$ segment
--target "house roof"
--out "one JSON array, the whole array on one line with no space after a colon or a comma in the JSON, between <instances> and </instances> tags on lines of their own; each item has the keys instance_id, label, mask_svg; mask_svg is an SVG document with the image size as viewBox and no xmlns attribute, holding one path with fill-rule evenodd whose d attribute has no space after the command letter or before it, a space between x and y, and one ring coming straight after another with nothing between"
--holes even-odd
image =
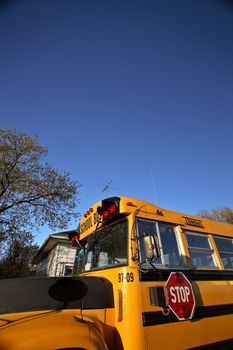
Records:
<instances>
[{"instance_id":1,"label":"house roof","mask_svg":"<svg viewBox=\"0 0 233 350\"><path fill-rule=\"evenodd\" d=\"M71 231L60 232L49 235L43 243L39 249L33 260L33 264L37 264L46 257L51 250L54 249L57 244L60 243L68 245L72 245L71 241L68 238L68 233L71 233L75 231L76 230L69 230Z\"/></svg>"}]
</instances>

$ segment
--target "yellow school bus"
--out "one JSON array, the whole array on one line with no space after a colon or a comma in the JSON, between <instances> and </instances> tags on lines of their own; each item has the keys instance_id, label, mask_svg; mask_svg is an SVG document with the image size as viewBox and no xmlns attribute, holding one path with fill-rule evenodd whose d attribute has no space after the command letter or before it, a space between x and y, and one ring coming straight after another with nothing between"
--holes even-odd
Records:
<instances>
[{"instance_id":1,"label":"yellow school bus","mask_svg":"<svg viewBox=\"0 0 233 350\"><path fill-rule=\"evenodd\" d=\"M89 208L82 218L78 230L70 238L77 247L77 251L73 277L38 279L27 279L21 283L8 280L0 285L0 292L9 305L2 308L0 319L0 349L87 349L136 350L177 349L233 349L233 225L213 221L167 210L141 200L119 196L103 199Z\"/></svg>"}]
</instances>

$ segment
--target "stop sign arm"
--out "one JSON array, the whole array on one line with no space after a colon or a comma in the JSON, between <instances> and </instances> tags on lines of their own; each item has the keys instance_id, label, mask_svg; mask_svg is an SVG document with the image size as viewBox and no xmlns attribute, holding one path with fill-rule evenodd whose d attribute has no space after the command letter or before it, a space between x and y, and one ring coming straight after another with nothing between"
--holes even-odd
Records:
<instances>
[{"instance_id":1,"label":"stop sign arm","mask_svg":"<svg viewBox=\"0 0 233 350\"><path fill-rule=\"evenodd\" d=\"M190 282L184 274L180 272L172 272L169 276L167 281L164 287L165 293L166 304L176 316L180 320L184 320L191 319L194 314L196 302L195 297L192 286Z\"/></svg>"}]
</instances>

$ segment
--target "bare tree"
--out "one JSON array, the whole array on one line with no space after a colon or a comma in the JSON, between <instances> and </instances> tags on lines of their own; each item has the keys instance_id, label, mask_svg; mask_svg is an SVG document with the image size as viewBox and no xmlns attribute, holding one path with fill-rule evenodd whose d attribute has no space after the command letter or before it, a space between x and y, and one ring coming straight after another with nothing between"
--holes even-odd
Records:
<instances>
[{"instance_id":1,"label":"bare tree","mask_svg":"<svg viewBox=\"0 0 233 350\"><path fill-rule=\"evenodd\" d=\"M13 231L10 236L6 239L1 247L0 272L0 278L24 277L33 276L35 275L35 271L32 261L38 250L39 246L33 242L34 238L33 235L28 232L22 232L21 230L20 235Z\"/></svg>"},{"instance_id":2,"label":"bare tree","mask_svg":"<svg viewBox=\"0 0 233 350\"><path fill-rule=\"evenodd\" d=\"M80 217L77 211L79 182L71 179L70 172L66 171L61 172L43 160L47 153L47 149L41 146L38 142L37 137L33 138L25 133L18 132L14 129L0 129L0 248L6 250L6 242L10 243L9 237L13 234L14 237L22 235L26 232L31 233L46 223L52 229L63 229L67 228L71 219Z\"/></svg>"},{"instance_id":3,"label":"bare tree","mask_svg":"<svg viewBox=\"0 0 233 350\"><path fill-rule=\"evenodd\" d=\"M233 210L229 207L219 207L221 208L216 208L209 210L211 211L205 210L201 210L197 215L200 217L206 218L211 220L233 224Z\"/></svg>"}]
</instances>

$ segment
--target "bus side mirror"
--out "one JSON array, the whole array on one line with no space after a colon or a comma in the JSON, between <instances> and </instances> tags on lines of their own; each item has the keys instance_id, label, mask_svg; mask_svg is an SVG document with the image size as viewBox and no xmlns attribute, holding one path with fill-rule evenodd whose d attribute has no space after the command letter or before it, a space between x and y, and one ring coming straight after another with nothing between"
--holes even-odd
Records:
<instances>
[{"instance_id":1,"label":"bus side mirror","mask_svg":"<svg viewBox=\"0 0 233 350\"><path fill-rule=\"evenodd\" d=\"M157 237L151 234L144 233L143 237L142 237L145 255L146 260L149 261L153 261L160 257L161 255L158 239Z\"/></svg>"}]
</instances>

